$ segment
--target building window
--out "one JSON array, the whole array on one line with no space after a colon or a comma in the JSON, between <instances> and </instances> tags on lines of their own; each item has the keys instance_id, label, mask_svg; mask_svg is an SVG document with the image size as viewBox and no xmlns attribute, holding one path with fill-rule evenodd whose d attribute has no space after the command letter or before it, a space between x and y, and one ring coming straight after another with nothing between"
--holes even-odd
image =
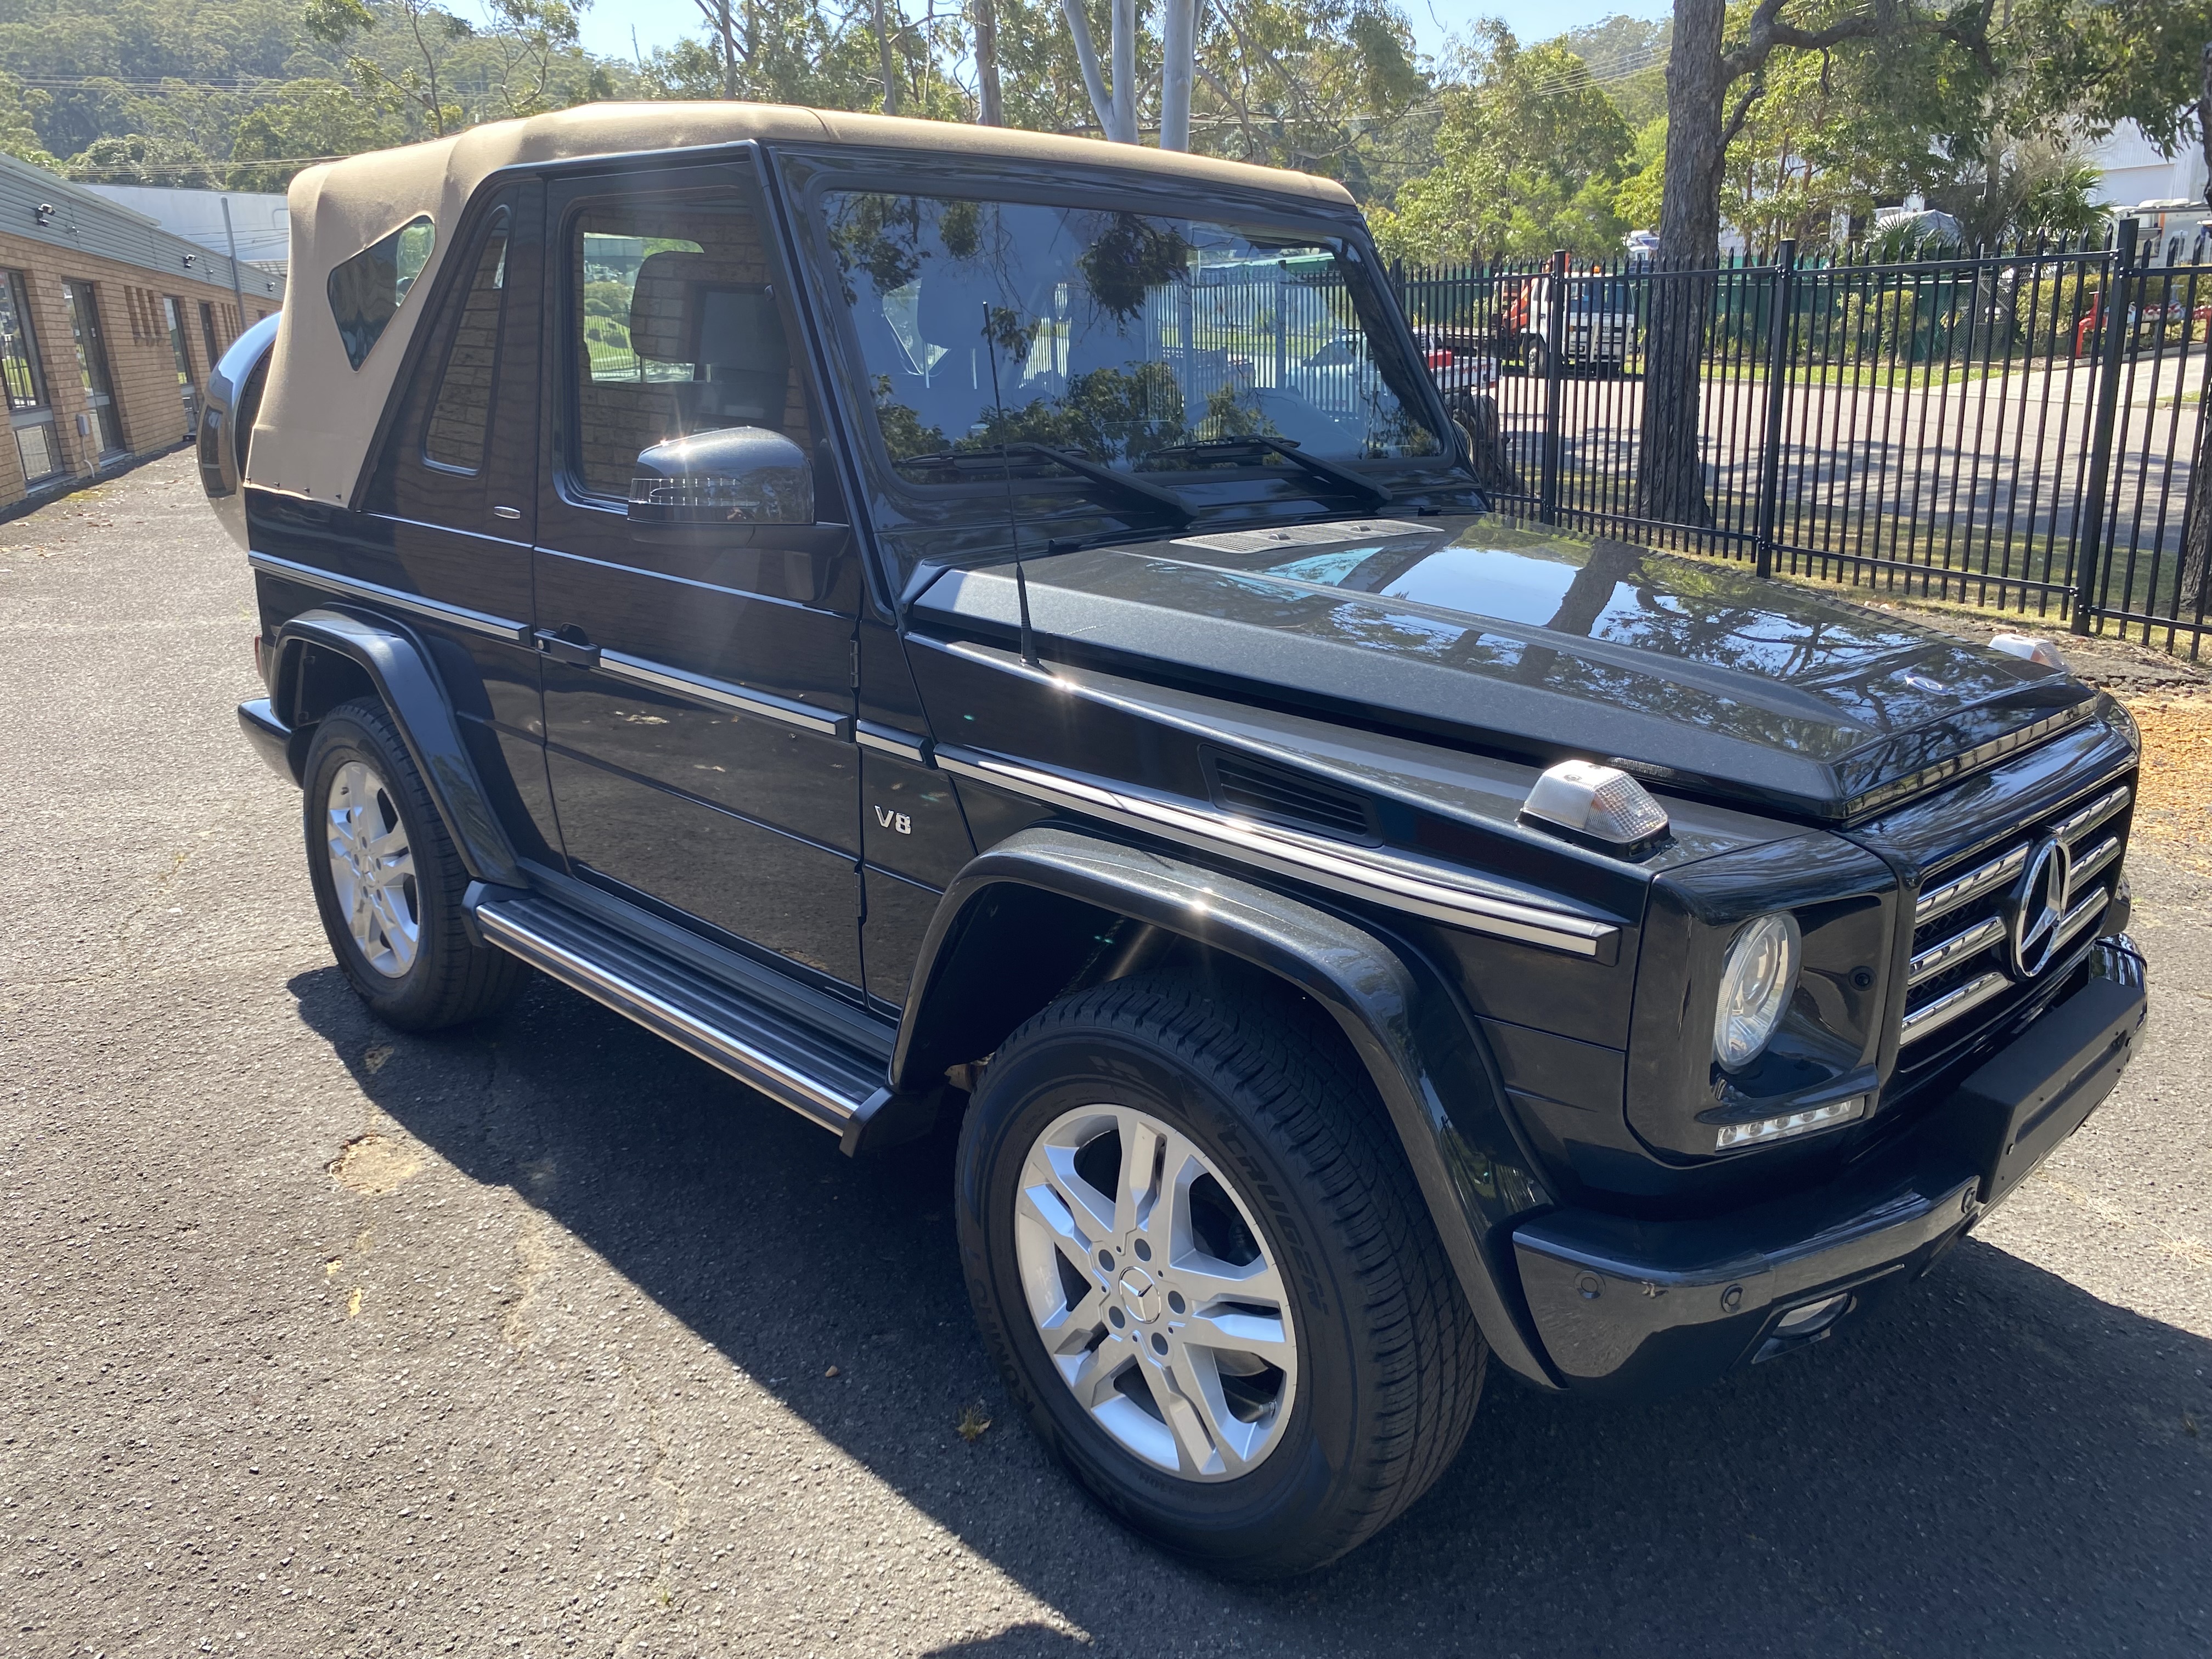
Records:
<instances>
[{"instance_id":1,"label":"building window","mask_svg":"<svg viewBox=\"0 0 2212 1659\"><path fill-rule=\"evenodd\" d=\"M64 280L61 288L75 347L82 388L87 399L91 434L102 459L125 451L121 423L114 404L112 380L94 284L85 281Z\"/></svg>"},{"instance_id":2,"label":"building window","mask_svg":"<svg viewBox=\"0 0 2212 1659\"><path fill-rule=\"evenodd\" d=\"M33 325L25 278L20 271L0 270L0 381L4 381L9 414L27 485L33 485L63 471L63 463Z\"/></svg>"},{"instance_id":3,"label":"building window","mask_svg":"<svg viewBox=\"0 0 2212 1659\"><path fill-rule=\"evenodd\" d=\"M195 427L196 392L184 320L182 301L173 296L162 296L161 302L162 318L173 354L185 420L185 429L188 436Z\"/></svg>"},{"instance_id":4,"label":"building window","mask_svg":"<svg viewBox=\"0 0 2212 1659\"><path fill-rule=\"evenodd\" d=\"M204 340L210 374L220 361L222 354L212 303L204 301L198 305Z\"/></svg>"}]
</instances>

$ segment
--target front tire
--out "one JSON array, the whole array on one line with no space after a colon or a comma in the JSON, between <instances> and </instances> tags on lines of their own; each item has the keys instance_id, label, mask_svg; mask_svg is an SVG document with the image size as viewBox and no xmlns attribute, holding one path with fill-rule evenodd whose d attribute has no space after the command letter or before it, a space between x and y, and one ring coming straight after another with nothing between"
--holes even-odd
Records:
<instances>
[{"instance_id":1,"label":"front tire","mask_svg":"<svg viewBox=\"0 0 2212 1659\"><path fill-rule=\"evenodd\" d=\"M303 798L305 840L312 884L324 928L337 962L364 1002L385 1023L404 1030L428 1030L473 1021L494 1012L512 996L525 971L519 959L471 940L462 921L461 902L469 878L404 741L380 702L362 698L340 706L319 721L307 761Z\"/></svg>"},{"instance_id":2,"label":"front tire","mask_svg":"<svg viewBox=\"0 0 2212 1659\"><path fill-rule=\"evenodd\" d=\"M1012 1035L992 1059L963 1128L957 1185L962 1258L979 1323L1011 1390L1039 1434L1110 1512L1163 1546L1237 1577L1268 1577L1313 1569L1349 1551L1394 1518L1448 1467L1464 1437L1481 1387L1487 1353L1371 1088L1350 1060L1267 1000L1193 975L1158 975L1114 981L1054 1003Z\"/></svg>"}]
</instances>

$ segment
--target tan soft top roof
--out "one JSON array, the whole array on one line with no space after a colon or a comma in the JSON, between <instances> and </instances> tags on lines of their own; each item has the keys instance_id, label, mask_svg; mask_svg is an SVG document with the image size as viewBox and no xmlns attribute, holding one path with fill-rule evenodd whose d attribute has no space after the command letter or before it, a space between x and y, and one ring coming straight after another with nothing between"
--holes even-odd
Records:
<instances>
[{"instance_id":1,"label":"tan soft top roof","mask_svg":"<svg viewBox=\"0 0 2212 1659\"><path fill-rule=\"evenodd\" d=\"M483 179L501 168L586 157L711 147L751 139L830 142L1015 161L1032 166L1124 168L1180 185L1262 188L1340 208L1353 200L1340 185L1322 178L1172 152L1003 129L795 107L729 102L596 103L550 114L481 126L452 137L362 155L303 170L289 192L291 289L281 317L270 381L258 418L247 470L251 483L326 501L349 501L423 304L403 304L358 371L349 366L325 290L332 267L426 212L436 225L436 245L410 294L429 295L447 256L462 210Z\"/></svg>"}]
</instances>

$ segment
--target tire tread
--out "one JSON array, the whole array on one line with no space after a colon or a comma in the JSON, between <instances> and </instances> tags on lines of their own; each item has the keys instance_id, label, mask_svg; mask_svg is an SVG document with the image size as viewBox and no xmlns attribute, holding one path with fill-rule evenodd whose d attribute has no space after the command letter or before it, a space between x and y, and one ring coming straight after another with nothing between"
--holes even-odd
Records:
<instances>
[{"instance_id":1,"label":"tire tread","mask_svg":"<svg viewBox=\"0 0 2212 1659\"><path fill-rule=\"evenodd\" d=\"M1359 1497L1339 1510L1330 1531L1309 1539L1302 1560L1269 1563L1269 1572L1309 1571L1347 1553L1397 1517L1442 1474L1457 1455L1472 1422L1486 1370L1487 1350L1409 1170L1395 1153L1395 1133L1370 1079L1340 1044L1318 1040L1262 997L1172 971L1112 981L1051 1004L1009 1037L1000 1054L1058 1034L1110 1024L1127 1036L1142 1036L1206 1084L1255 1115L1304 1170L1328 1233L1350 1265L1361 1301L1354 1324L1383 1376L1377 1431L1354 1479Z\"/></svg>"}]
</instances>

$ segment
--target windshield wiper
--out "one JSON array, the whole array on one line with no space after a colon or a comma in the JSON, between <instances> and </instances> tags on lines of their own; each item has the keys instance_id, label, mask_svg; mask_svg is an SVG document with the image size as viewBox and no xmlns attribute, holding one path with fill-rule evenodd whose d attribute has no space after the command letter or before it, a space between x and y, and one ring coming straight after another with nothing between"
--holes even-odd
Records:
<instances>
[{"instance_id":1,"label":"windshield wiper","mask_svg":"<svg viewBox=\"0 0 2212 1659\"><path fill-rule=\"evenodd\" d=\"M1077 453L1038 442L1020 442L905 458L896 464L902 466L933 465L957 467L965 463L1033 456L1064 468L1120 495L1125 501L1166 515L1179 527L1189 525L1196 516L1194 509L1172 490L1115 470Z\"/></svg>"},{"instance_id":2,"label":"windshield wiper","mask_svg":"<svg viewBox=\"0 0 2212 1659\"><path fill-rule=\"evenodd\" d=\"M1359 495L1375 507L1386 507L1394 498L1394 492L1366 474L1306 452L1291 441L1265 434L1249 434L1195 442L1150 452L1150 457L1194 454L1224 454L1238 451L1273 453L1321 481Z\"/></svg>"}]
</instances>

